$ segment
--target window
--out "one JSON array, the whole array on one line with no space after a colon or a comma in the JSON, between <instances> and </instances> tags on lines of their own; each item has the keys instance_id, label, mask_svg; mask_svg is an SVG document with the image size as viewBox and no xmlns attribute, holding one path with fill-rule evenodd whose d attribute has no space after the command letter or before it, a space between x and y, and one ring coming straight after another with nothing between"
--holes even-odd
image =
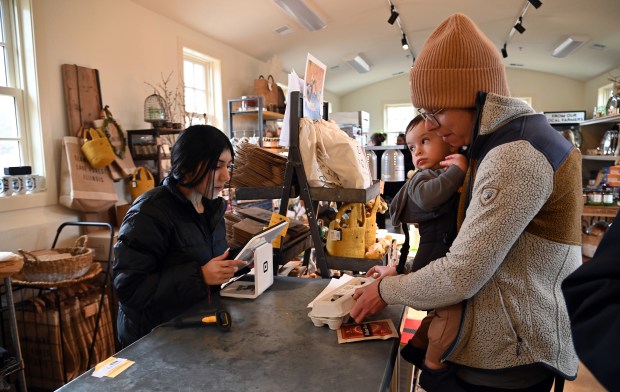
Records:
<instances>
[{"instance_id":1,"label":"window","mask_svg":"<svg viewBox=\"0 0 620 392\"><path fill-rule=\"evenodd\" d=\"M406 127L416 114L414 107L409 103L407 104L389 104L384 106L384 130L387 134L387 139L385 145L396 145L397 135L406 131Z\"/></svg>"},{"instance_id":2,"label":"window","mask_svg":"<svg viewBox=\"0 0 620 392\"><path fill-rule=\"evenodd\" d=\"M599 88L598 91L597 104L598 108L594 108L596 109L600 112L601 112L605 113L602 115L606 115L605 111L606 105L610 97L612 96L613 92L613 83L609 84Z\"/></svg>"},{"instance_id":3,"label":"window","mask_svg":"<svg viewBox=\"0 0 620 392\"><path fill-rule=\"evenodd\" d=\"M21 82L22 74L20 67L21 62L19 57L20 49L18 28L14 2L10 0L0 0L0 49L1 53L0 60L0 167L21 166L30 164L28 141L28 136L24 122L25 116L25 106L23 86Z\"/></svg>"},{"instance_id":4,"label":"window","mask_svg":"<svg viewBox=\"0 0 620 392\"><path fill-rule=\"evenodd\" d=\"M31 166L33 174L46 176L43 139L39 109L39 103L36 74L35 52L31 0L0 0L0 169L9 166ZM55 196L46 191L32 194L0 198L0 212L46 205L55 203Z\"/></svg>"},{"instance_id":5,"label":"window","mask_svg":"<svg viewBox=\"0 0 620 392\"><path fill-rule=\"evenodd\" d=\"M217 104L221 99L221 86L219 68L219 61L190 49L184 47L183 52L183 69L184 97L186 116L186 126L198 124L209 124L217 127L221 129L222 117L222 109L221 104Z\"/></svg>"}]
</instances>

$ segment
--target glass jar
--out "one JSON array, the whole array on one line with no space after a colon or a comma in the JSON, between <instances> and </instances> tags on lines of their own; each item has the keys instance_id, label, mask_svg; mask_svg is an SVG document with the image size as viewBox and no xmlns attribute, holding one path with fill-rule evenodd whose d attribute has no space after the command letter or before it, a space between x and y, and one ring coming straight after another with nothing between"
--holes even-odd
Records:
<instances>
[{"instance_id":1,"label":"glass jar","mask_svg":"<svg viewBox=\"0 0 620 392\"><path fill-rule=\"evenodd\" d=\"M591 205L598 206L602 205L602 193L600 190L596 189L592 191L591 191L588 196L588 204Z\"/></svg>"},{"instance_id":2,"label":"glass jar","mask_svg":"<svg viewBox=\"0 0 620 392\"><path fill-rule=\"evenodd\" d=\"M602 197L602 204L605 206L612 206L614 203L614 197L611 188L608 188L603 192Z\"/></svg>"}]
</instances>

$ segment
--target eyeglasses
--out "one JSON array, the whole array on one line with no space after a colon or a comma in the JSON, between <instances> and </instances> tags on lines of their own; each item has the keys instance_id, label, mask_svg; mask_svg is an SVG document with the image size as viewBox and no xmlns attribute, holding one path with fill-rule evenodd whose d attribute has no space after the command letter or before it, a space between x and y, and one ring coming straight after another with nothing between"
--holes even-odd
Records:
<instances>
[{"instance_id":1,"label":"eyeglasses","mask_svg":"<svg viewBox=\"0 0 620 392\"><path fill-rule=\"evenodd\" d=\"M428 121L436 127L440 127L440 123L438 121L435 116L440 113L443 109L439 109L432 113L428 113L423 111L422 109L418 109L418 113L424 118L424 120Z\"/></svg>"}]
</instances>

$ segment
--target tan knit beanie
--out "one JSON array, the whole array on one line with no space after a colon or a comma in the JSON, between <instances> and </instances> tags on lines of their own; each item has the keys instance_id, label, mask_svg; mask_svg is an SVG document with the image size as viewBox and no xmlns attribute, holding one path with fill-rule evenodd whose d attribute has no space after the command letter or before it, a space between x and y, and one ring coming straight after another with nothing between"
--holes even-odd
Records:
<instances>
[{"instance_id":1,"label":"tan knit beanie","mask_svg":"<svg viewBox=\"0 0 620 392\"><path fill-rule=\"evenodd\" d=\"M475 106L476 92L481 91L510 97L503 63L499 51L469 17L458 13L449 17L437 27L424 44L410 72L409 79L412 104L417 108L432 109L471 108Z\"/></svg>"}]
</instances>

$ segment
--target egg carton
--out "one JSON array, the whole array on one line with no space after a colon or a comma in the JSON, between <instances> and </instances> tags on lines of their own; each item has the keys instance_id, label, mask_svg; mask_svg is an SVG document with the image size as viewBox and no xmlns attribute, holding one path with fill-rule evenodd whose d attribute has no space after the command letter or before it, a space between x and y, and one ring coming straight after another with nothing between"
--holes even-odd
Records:
<instances>
[{"instance_id":1,"label":"egg carton","mask_svg":"<svg viewBox=\"0 0 620 392\"><path fill-rule=\"evenodd\" d=\"M348 314L355 304L356 301L353 299L353 295L356 289L360 287L368 284L374 280L373 278L357 277L350 280L346 283L321 297L315 300L313 304L312 315L311 317L328 318L340 318Z\"/></svg>"},{"instance_id":2,"label":"egg carton","mask_svg":"<svg viewBox=\"0 0 620 392\"><path fill-rule=\"evenodd\" d=\"M350 315L348 314L344 316L340 317L320 317L314 316L312 310L308 315L311 319L313 323L316 327L322 327L326 325L332 330L336 330L340 328L342 324L346 323L350 319Z\"/></svg>"}]
</instances>

